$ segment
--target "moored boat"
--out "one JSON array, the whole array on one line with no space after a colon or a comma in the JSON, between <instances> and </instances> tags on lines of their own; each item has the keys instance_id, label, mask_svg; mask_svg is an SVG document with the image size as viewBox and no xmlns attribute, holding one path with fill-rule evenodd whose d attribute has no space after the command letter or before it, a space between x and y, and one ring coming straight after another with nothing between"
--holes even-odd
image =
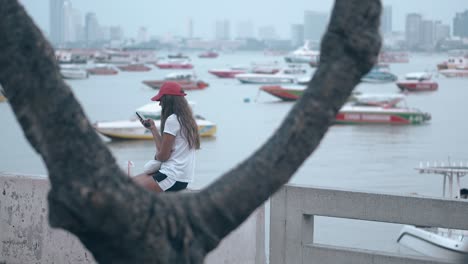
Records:
<instances>
[{"instance_id":1,"label":"moored boat","mask_svg":"<svg viewBox=\"0 0 468 264\"><path fill-rule=\"evenodd\" d=\"M173 73L166 75L166 77L162 80L147 80L143 81L144 84L154 89L159 89L162 85L164 82L169 81L177 82L184 90L199 90L204 89L210 85L202 80L198 80L195 74L188 72L186 73L182 72L180 73Z\"/></svg>"},{"instance_id":2,"label":"moored boat","mask_svg":"<svg viewBox=\"0 0 468 264\"><path fill-rule=\"evenodd\" d=\"M373 83L384 83L393 82L397 80L398 78L397 76L391 73L387 70L380 68L374 68L368 73L364 76L363 76L361 80L362 82Z\"/></svg>"},{"instance_id":3,"label":"moored boat","mask_svg":"<svg viewBox=\"0 0 468 264\"><path fill-rule=\"evenodd\" d=\"M438 70L456 69L460 69L467 68L468 70L468 57L450 57L450 58L443 62L438 64L437 66Z\"/></svg>"},{"instance_id":4,"label":"moored boat","mask_svg":"<svg viewBox=\"0 0 468 264\"><path fill-rule=\"evenodd\" d=\"M275 85L273 86L261 86L260 89L261 90L280 99L284 101L294 101L298 99L303 93L306 88L305 86L284 87L279 85Z\"/></svg>"},{"instance_id":5,"label":"moored boat","mask_svg":"<svg viewBox=\"0 0 468 264\"><path fill-rule=\"evenodd\" d=\"M114 75L118 74L118 70L117 70L113 67L109 65L100 65L98 64L91 68L90 68L87 70L89 74L94 75Z\"/></svg>"},{"instance_id":6,"label":"moored boat","mask_svg":"<svg viewBox=\"0 0 468 264\"><path fill-rule=\"evenodd\" d=\"M253 84L291 84L296 82L297 78L296 76L285 74L280 73L274 74L261 74L251 73L247 73L245 74L238 74L234 77L237 79L242 83Z\"/></svg>"},{"instance_id":7,"label":"moored boat","mask_svg":"<svg viewBox=\"0 0 468 264\"><path fill-rule=\"evenodd\" d=\"M439 73L448 78L468 78L468 68L467 70L459 69L447 69L443 70L440 70Z\"/></svg>"},{"instance_id":8,"label":"moored boat","mask_svg":"<svg viewBox=\"0 0 468 264\"><path fill-rule=\"evenodd\" d=\"M60 72L61 76L65 79L87 79L89 76L88 71L85 69L83 67L71 64L63 64L65 65L60 65Z\"/></svg>"},{"instance_id":9,"label":"moored boat","mask_svg":"<svg viewBox=\"0 0 468 264\"><path fill-rule=\"evenodd\" d=\"M216 58L220 55L216 52L214 51L208 51L204 52L198 55L199 58Z\"/></svg>"},{"instance_id":10,"label":"moored boat","mask_svg":"<svg viewBox=\"0 0 468 264\"><path fill-rule=\"evenodd\" d=\"M162 60L155 63L155 67L156 66L161 69L191 69L194 67L193 66L188 60L172 59L170 60Z\"/></svg>"},{"instance_id":11,"label":"moored boat","mask_svg":"<svg viewBox=\"0 0 468 264\"><path fill-rule=\"evenodd\" d=\"M238 68L232 67L234 68L224 69L212 69L208 71L210 73L220 78L236 78L234 77L238 74L248 73L248 69L244 68Z\"/></svg>"},{"instance_id":12,"label":"moored boat","mask_svg":"<svg viewBox=\"0 0 468 264\"><path fill-rule=\"evenodd\" d=\"M152 140L153 138L151 131L142 126L141 122L136 119L132 120L127 120L104 122L98 122L94 124L95 129L101 134L112 139L118 140L127 139L133 139ZM217 128L216 124L210 121L199 118L201 117L196 117L195 120L198 127L198 130L201 137L210 137L215 135ZM159 122L155 122L159 130Z\"/></svg>"},{"instance_id":13,"label":"moored boat","mask_svg":"<svg viewBox=\"0 0 468 264\"><path fill-rule=\"evenodd\" d=\"M335 118L335 122L339 124L396 124L401 125L422 124L430 120L431 118L430 114L419 110L402 105L404 102L404 95L354 95L354 101L346 104L341 108Z\"/></svg>"},{"instance_id":14,"label":"moored boat","mask_svg":"<svg viewBox=\"0 0 468 264\"><path fill-rule=\"evenodd\" d=\"M310 42L306 41L303 46L297 49L290 54L286 56L284 58L287 63L305 63L310 65L314 68L317 64L318 65L320 54L320 52L315 50L310 49Z\"/></svg>"},{"instance_id":15,"label":"moored boat","mask_svg":"<svg viewBox=\"0 0 468 264\"><path fill-rule=\"evenodd\" d=\"M450 263L458 263L463 264L468 263L468 241L466 238L468 235L468 231L435 227L422 227L409 225L405 225L400 232L397 242L405 246L425 255L448 261ZM468 175L468 166L457 166L449 162L448 166L443 164L423 167L422 163L417 170L423 174L438 174L444 177L442 190L443 198L459 200L460 199L466 200L468 197L468 190L460 187L460 178Z\"/></svg>"},{"instance_id":16,"label":"moored boat","mask_svg":"<svg viewBox=\"0 0 468 264\"><path fill-rule=\"evenodd\" d=\"M387 52L382 52L379 54L378 61L380 63L408 63L409 61L409 57L408 53L404 52L395 52L385 51Z\"/></svg>"},{"instance_id":17,"label":"moored boat","mask_svg":"<svg viewBox=\"0 0 468 264\"><path fill-rule=\"evenodd\" d=\"M129 65L117 66L121 71L136 72L144 72L151 71L152 68L144 64L127 64Z\"/></svg>"},{"instance_id":18,"label":"moored boat","mask_svg":"<svg viewBox=\"0 0 468 264\"><path fill-rule=\"evenodd\" d=\"M398 81L396 84L400 90L405 91L415 92L422 91L434 91L438 89L438 84L437 82L432 80L432 75L426 72L415 72L417 73L412 73L406 74L404 80Z\"/></svg>"}]
</instances>

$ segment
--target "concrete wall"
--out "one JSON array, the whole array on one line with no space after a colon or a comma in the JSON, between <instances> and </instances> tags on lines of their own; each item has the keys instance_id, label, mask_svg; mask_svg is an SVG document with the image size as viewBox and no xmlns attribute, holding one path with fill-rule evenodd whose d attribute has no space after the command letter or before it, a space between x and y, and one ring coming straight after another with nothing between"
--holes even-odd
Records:
<instances>
[{"instance_id":1,"label":"concrete wall","mask_svg":"<svg viewBox=\"0 0 468 264\"><path fill-rule=\"evenodd\" d=\"M77 238L62 230L50 228L48 224L48 215L47 194L50 187L47 179L43 177L13 175L0 173L0 263L16 264L23 263L74 263L95 263L92 255L85 249ZM229 264L245 263L250 264L265 264L264 206L255 212L246 222L222 241L218 248L209 254L205 263L210 264L224 263Z\"/></svg>"}]
</instances>

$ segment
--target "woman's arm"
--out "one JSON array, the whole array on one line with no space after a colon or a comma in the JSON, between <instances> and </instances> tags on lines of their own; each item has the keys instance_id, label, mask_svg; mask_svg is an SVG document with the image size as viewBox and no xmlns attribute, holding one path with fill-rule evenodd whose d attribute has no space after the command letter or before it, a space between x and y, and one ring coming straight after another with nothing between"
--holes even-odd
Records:
<instances>
[{"instance_id":1,"label":"woman's arm","mask_svg":"<svg viewBox=\"0 0 468 264\"><path fill-rule=\"evenodd\" d=\"M161 145L161 147L156 155L156 159L162 162L167 161L170 157L173 147L175 140L175 136L168 133L163 133Z\"/></svg>"},{"instance_id":2,"label":"woman's arm","mask_svg":"<svg viewBox=\"0 0 468 264\"><path fill-rule=\"evenodd\" d=\"M153 120L152 119L144 120L150 124L150 128L149 128L153 136L153 138L157 151L157 152L154 158L162 162L167 161L170 157L175 140L175 136L171 134L167 133L163 133L163 135L161 136Z\"/></svg>"}]
</instances>

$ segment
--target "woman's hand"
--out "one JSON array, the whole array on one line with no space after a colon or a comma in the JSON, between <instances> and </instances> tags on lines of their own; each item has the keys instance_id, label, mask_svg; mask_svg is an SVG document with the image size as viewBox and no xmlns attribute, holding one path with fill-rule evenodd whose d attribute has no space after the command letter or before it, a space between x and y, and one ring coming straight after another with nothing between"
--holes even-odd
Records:
<instances>
[{"instance_id":1,"label":"woman's hand","mask_svg":"<svg viewBox=\"0 0 468 264\"><path fill-rule=\"evenodd\" d=\"M153 130L156 130L157 129L155 123L153 119L147 119L146 118L145 123L149 125L148 126L147 128L151 130L155 129Z\"/></svg>"}]
</instances>

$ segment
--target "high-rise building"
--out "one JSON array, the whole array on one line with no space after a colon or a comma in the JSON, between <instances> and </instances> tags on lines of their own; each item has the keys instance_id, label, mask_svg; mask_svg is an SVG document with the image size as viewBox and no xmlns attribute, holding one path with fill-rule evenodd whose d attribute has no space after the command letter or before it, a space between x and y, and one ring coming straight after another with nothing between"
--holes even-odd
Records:
<instances>
[{"instance_id":1,"label":"high-rise building","mask_svg":"<svg viewBox=\"0 0 468 264\"><path fill-rule=\"evenodd\" d=\"M406 37L406 42L409 48L417 48L421 42L421 24L422 18L421 14L413 13L411 13L407 15L406 20L406 27L405 25L406 31L405 30Z\"/></svg>"},{"instance_id":2,"label":"high-rise building","mask_svg":"<svg viewBox=\"0 0 468 264\"><path fill-rule=\"evenodd\" d=\"M148 42L149 38L148 37L148 32L146 27L141 27L138 29L136 41L138 43L143 43Z\"/></svg>"},{"instance_id":3,"label":"high-rise building","mask_svg":"<svg viewBox=\"0 0 468 264\"><path fill-rule=\"evenodd\" d=\"M305 11L304 16L304 39L307 40L314 42L320 42L323 35L326 29L328 21L328 16L326 13L322 13L314 11Z\"/></svg>"},{"instance_id":4,"label":"high-rise building","mask_svg":"<svg viewBox=\"0 0 468 264\"><path fill-rule=\"evenodd\" d=\"M110 28L110 39L114 41L119 41L123 40L124 36L123 29L119 26L113 26L111 27Z\"/></svg>"},{"instance_id":5,"label":"high-rise building","mask_svg":"<svg viewBox=\"0 0 468 264\"><path fill-rule=\"evenodd\" d=\"M421 27L420 31L421 33L420 46L425 49L431 49L434 47L435 43L435 31L434 22L431 20L422 20L421 23Z\"/></svg>"},{"instance_id":6,"label":"high-rise building","mask_svg":"<svg viewBox=\"0 0 468 264\"><path fill-rule=\"evenodd\" d=\"M387 34L392 33L393 29L392 25L393 21L392 19L393 17L392 6L384 6L383 9L383 11L381 19L381 27L380 29L382 34L386 35Z\"/></svg>"},{"instance_id":7,"label":"high-rise building","mask_svg":"<svg viewBox=\"0 0 468 264\"><path fill-rule=\"evenodd\" d=\"M442 23L441 21L435 21L434 26L435 34L434 32L435 41L436 43L442 40L444 40L450 38L450 26Z\"/></svg>"},{"instance_id":8,"label":"high-rise building","mask_svg":"<svg viewBox=\"0 0 468 264\"><path fill-rule=\"evenodd\" d=\"M55 45L60 45L64 42L65 38L65 19L64 9L65 3L70 1L64 0L50 0L50 41Z\"/></svg>"},{"instance_id":9,"label":"high-rise building","mask_svg":"<svg viewBox=\"0 0 468 264\"><path fill-rule=\"evenodd\" d=\"M302 24L293 24L291 27L291 45L294 47L298 47L303 45L304 41L304 25Z\"/></svg>"},{"instance_id":10,"label":"high-rise building","mask_svg":"<svg viewBox=\"0 0 468 264\"><path fill-rule=\"evenodd\" d=\"M465 11L461 13L457 13L453 21L453 35L456 36L463 38L468 38L468 10L465 10Z\"/></svg>"},{"instance_id":11,"label":"high-rise building","mask_svg":"<svg viewBox=\"0 0 468 264\"><path fill-rule=\"evenodd\" d=\"M239 39L243 39L254 38L254 26L251 20L248 21L242 21L237 24L237 36L235 36Z\"/></svg>"},{"instance_id":12,"label":"high-rise building","mask_svg":"<svg viewBox=\"0 0 468 264\"><path fill-rule=\"evenodd\" d=\"M230 22L227 20L218 20L220 21L216 21L215 30L215 39L218 40L230 40Z\"/></svg>"},{"instance_id":13,"label":"high-rise building","mask_svg":"<svg viewBox=\"0 0 468 264\"><path fill-rule=\"evenodd\" d=\"M265 26L259 27L258 34L259 39L264 40L273 40L278 39L278 36L276 30L274 26L268 25L269 26Z\"/></svg>"},{"instance_id":14,"label":"high-rise building","mask_svg":"<svg viewBox=\"0 0 468 264\"><path fill-rule=\"evenodd\" d=\"M191 18L189 18L187 24L187 38L191 39L194 38L194 26L193 19Z\"/></svg>"},{"instance_id":15,"label":"high-rise building","mask_svg":"<svg viewBox=\"0 0 468 264\"><path fill-rule=\"evenodd\" d=\"M88 46L99 40L100 40L100 28L99 23L97 17L95 13L87 13L85 17L85 39Z\"/></svg>"}]
</instances>

